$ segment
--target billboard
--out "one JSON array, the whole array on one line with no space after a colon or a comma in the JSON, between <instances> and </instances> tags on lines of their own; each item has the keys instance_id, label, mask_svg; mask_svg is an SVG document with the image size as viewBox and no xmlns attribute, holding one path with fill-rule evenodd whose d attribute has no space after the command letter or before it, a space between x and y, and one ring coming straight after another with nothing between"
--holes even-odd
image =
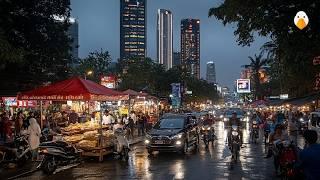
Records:
<instances>
[{"instance_id":1,"label":"billboard","mask_svg":"<svg viewBox=\"0 0 320 180\"><path fill-rule=\"evenodd\" d=\"M237 93L250 93L251 91L250 83L250 79L237 79Z\"/></svg>"}]
</instances>

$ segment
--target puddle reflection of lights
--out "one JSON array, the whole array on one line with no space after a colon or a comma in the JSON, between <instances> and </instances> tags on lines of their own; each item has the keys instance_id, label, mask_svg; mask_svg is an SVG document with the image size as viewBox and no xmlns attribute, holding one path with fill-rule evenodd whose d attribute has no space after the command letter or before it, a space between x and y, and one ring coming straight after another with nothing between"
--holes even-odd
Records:
<instances>
[{"instance_id":1,"label":"puddle reflection of lights","mask_svg":"<svg viewBox=\"0 0 320 180\"><path fill-rule=\"evenodd\" d=\"M144 174L147 180L148 179L152 179L151 177L151 173L149 171L150 164L149 160L146 160L145 156L136 156L138 155L134 156L133 160L134 166L135 164L136 174Z\"/></svg>"},{"instance_id":2,"label":"puddle reflection of lights","mask_svg":"<svg viewBox=\"0 0 320 180\"><path fill-rule=\"evenodd\" d=\"M182 160L177 161L175 164L174 164L172 169L173 169L174 172L173 172L175 175L174 179L184 179L184 173L185 169L184 169Z\"/></svg>"}]
</instances>

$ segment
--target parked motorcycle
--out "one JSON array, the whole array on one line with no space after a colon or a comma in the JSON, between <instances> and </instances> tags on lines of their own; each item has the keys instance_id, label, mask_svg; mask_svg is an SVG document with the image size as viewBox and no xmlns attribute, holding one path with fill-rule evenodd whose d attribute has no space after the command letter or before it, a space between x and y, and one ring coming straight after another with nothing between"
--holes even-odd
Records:
<instances>
[{"instance_id":1,"label":"parked motorcycle","mask_svg":"<svg viewBox=\"0 0 320 180\"><path fill-rule=\"evenodd\" d=\"M127 161L129 159L129 155L130 149L128 140L126 134L126 130L123 129L123 128L119 128L115 130L115 134L114 132L116 138L114 144L115 144L114 149L114 154L120 159Z\"/></svg>"},{"instance_id":2,"label":"parked motorcycle","mask_svg":"<svg viewBox=\"0 0 320 180\"><path fill-rule=\"evenodd\" d=\"M26 135L22 135L24 136L19 136L15 137L13 142L11 143L6 143L4 147L1 149L0 150L0 162L1 164L12 163L18 163L16 164L21 165L25 164L26 161L31 160L32 156L31 150L30 146L28 142L28 136Z\"/></svg>"},{"instance_id":3,"label":"parked motorcycle","mask_svg":"<svg viewBox=\"0 0 320 180\"><path fill-rule=\"evenodd\" d=\"M41 133L42 135L40 138L40 142L46 142L54 140L53 139L53 135L51 133L49 128L44 128Z\"/></svg>"},{"instance_id":4,"label":"parked motorcycle","mask_svg":"<svg viewBox=\"0 0 320 180\"><path fill-rule=\"evenodd\" d=\"M200 130L202 137L203 141L206 147L206 149L211 141L212 145L214 144L214 129L213 127L208 125L204 125L203 127L202 125L201 132Z\"/></svg>"},{"instance_id":5,"label":"parked motorcycle","mask_svg":"<svg viewBox=\"0 0 320 180\"><path fill-rule=\"evenodd\" d=\"M231 135L229 144L232 155L232 159L234 162L238 162L237 161L239 157L240 145L241 141L239 131L239 127L235 125L232 125L231 130L231 134L229 135Z\"/></svg>"},{"instance_id":6,"label":"parked motorcycle","mask_svg":"<svg viewBox=\"0 0 320 180\"><path fill-rule=\"evenodd\" d=\"M257 142L258 137L259 139L259 129L257 121L254 120L252 123L251 130L251 142L255 143L256 144Z\"/></svg>"},{"instance_id":7,"label":"parked motorcycle","mask_svg":"<svg viewBox=\"0 0 320 180\"><path fill-rule=\"evenodd\" d=\"M62 141L55 141L50 142L45 142L40 144L39 149L40 155L44 156L39 166L39 168L41 168L44 173L48 174L52 174L58 167L70 165L75 164L80 162L80 151L74 147L74 146Z\"/></svg>"}]
</instances>

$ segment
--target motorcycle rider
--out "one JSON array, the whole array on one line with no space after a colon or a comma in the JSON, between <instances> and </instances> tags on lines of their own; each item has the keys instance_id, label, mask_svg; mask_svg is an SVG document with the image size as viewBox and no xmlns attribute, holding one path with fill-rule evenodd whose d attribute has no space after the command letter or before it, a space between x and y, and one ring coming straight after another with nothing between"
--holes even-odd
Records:
<instances>
[{"instance_id":1,"label":"motorcycle rider","mask_svg":"<svg viewBox=\"0 0 320 180\"><path fill-rule=\"evenodd\" d=\"M269 139L269 146L268 155L265 157L267 158L271 157L273 154L274 158L274 165L276 174L279 174L279 158L278 151L275 145L275 142L281 140L279 141L284 141L289 139L288 136L283 129L283 126L281 124L277 124L274 132L270 134Z\"/></svg>"},{"instance_id":2,"label":"motorcycle rider","mask_svg":"<svg viewBox=\"0 0 320 180\"><path fill-rule=\"evenodd\" d=\"M239 118L237 118L237 114L238 113L234 112L233 111L232 116L229 120L228 125L229 129L228 134L228 141L230 147L230 143L229 142L231 142L231 133L232 129L231 129L233 125L238 126L238 131L240 132L238 132L240 136L240 148L242 145L243 141L243 137L241 129L242 129L241 124L241 122Z\"/></svg>"},{"instance_id":3,"label":"motorcycle rider","mask_svg":"<svg viewBox=\"0 0 320 180\"><path fill-rule=\"evenodd\" d=\"M253 122L254 121L256 121L257 128L259 128L260 123L261 125L261 120L259 116L258 116L255 112L249 122L249 127L250 135L250 139L252 139L253 133L253 128L252 130ZM259 135L259 130L258 132L258 137Z\"/></svg>"}]
</instances>

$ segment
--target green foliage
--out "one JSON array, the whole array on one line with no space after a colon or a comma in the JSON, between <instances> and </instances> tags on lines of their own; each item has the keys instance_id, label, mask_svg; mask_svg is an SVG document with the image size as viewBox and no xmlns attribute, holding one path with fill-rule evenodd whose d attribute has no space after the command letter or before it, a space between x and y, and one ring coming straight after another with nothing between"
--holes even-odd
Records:
<instances>
[{"instance_id":1,"label":"green foliage","mask_svg":"<svg viewBox=\"0 0 320 180\"><path fill-rule=\"evenodd\" d=\"M120 84L120 89L124 90L128 89L132 89L138 91L142 90L154 95L161 97L168 97L171 92L171 83L178 83L185 84L188 90L193 91L193 96L186 95L184 100L189 101L203 101L209 99L214 100L218 98L215 86L212 84L208 84L205 80L200 80L185 76L186 73L183 71L181 67L176 66L165 72L163 65L156 63L150 58L144 59L134 59L128 62L118 62L123 64L122 66L126 68L125 73L122 73L121 77L122 81Z\"/></svg>"},{"instance_id":2,"label":"green foliage","mask_svg":"<svg viewBox=\"0 0 320 180\"><path fill-rule=\"evenodd\" d=\"M104 51L101 49L100 51L96 51L92 52L89 53L88 57L85 58L80 60L80 62L79 66L75 67L73 70L73 72L75 75L84 76L88 79L94 80L96 82L100 82L100 77L103 75L107 75L108 71L108 68L111 62L111 58L109 53L108 51ZM92 74L88 74L89 71L92 71Z\"/></svg>"},{"instance_id":3,"label":"green foliage","mask_svg":"<svg viewBox=\"0 0 320 180\"><path fill-rule=\"evenodd\" d=\"M44 0L32 0L28 1L18 0L13 1L9 0L0 0L0 47L1 69L0 76L6 78L6 80L13 84L7 85L11 88L18 90L29 89L33 87L49 81L54 81L66 78L69 74L68 64L70 58L69 49L70 40L68 37L67 32L69 25L68 19L70 15L70 0L54 0L50 1ZM65 17L63 21L56 21L53 16Z\"/></svg>"},{"instance_id":4,"label":"green foliage","mask_svg":"<svg viewBox=\"0 0 320 180\"><path fill-rule=\"evenodd\" d=\"M225 0L220 6L209 9L209 16L213 16L222 21L224 25L229 24L236 25L236 29L234 33L237 37L237 41L240 45L249 46L254 40L255 34L262 36L268 37L272 40L266 43L261 49L266 51L272 59L274 64L273 68L279 68L274 71L278 72L276 76L281 85L280 90L284 93L288 93L292 96L297 96L312 91L316 69L312 64L312 60L315 56L319 56L320 48L319 17L320 1L302 1L298 0L284 1L254 0ZM299 30L295 25L293 19L298 11L305 11L309 18L309 25L303 30Z\"/></svg>"},{"instance_id":5,"label":"green foliage","mask_svg":"<svg viewBox=\"0 0 320 180\"><path fill-rule=\"evenodd\" d=\"M262 99L264 94L263 90L261 87L260 78L260 74L259 72L262 67L268 64L269 60L269 59L263 57L263 52L259 52L261 53L258 55L255 54L254 57L249 56L248 58L250 59L250 64L248 65L252 70L253 74L252 75L252 80L254 88L254 93L255 99Z\"/></svg>"}]
</instances>

